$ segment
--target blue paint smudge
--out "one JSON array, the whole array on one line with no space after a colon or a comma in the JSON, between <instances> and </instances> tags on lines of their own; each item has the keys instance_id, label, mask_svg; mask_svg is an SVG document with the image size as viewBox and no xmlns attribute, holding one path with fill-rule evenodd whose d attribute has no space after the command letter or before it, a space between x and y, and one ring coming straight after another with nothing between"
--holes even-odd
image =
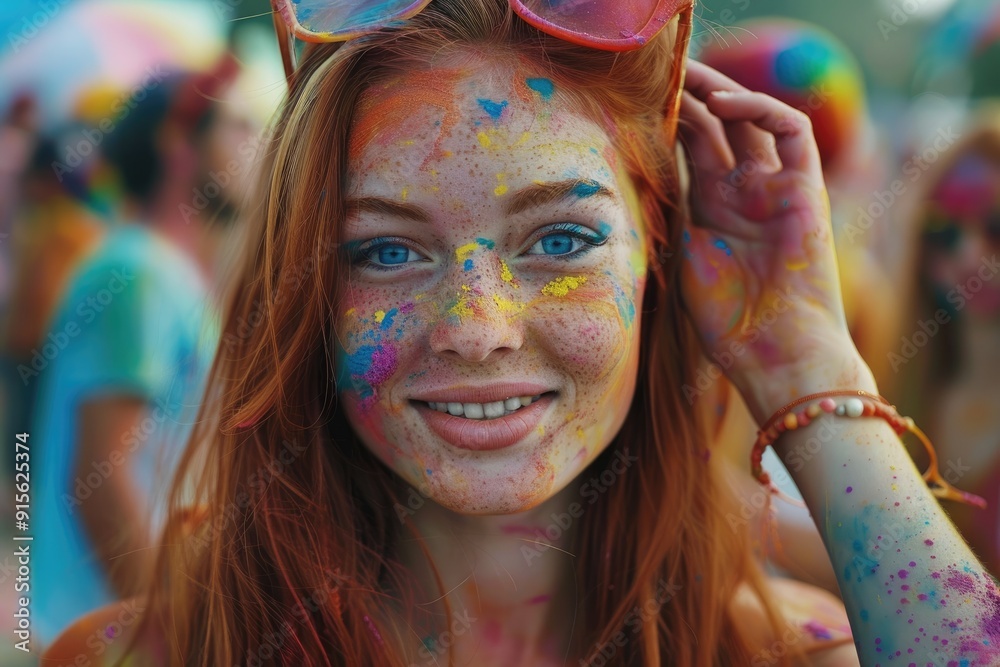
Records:
<instances>
[{"instance_id":1,"label":"blue paint smudge","mask_svg":"<svg viewBox=\"0 0 1000 667\"><path fill-rule=\"evenodd\" d=\"M473 269L473 260L467 258L464 262L463 267L464 271L469 271Z\"/></svg>"},{"instance_id":2,"label":"blue paint smudge","mask_svg":"<svg viewBox=\"0 0 1000 667\"><path fill-rule=\"evenodd\" d=\"M488 249L492 250L495 246L495 242L491 240L483 238L477 238L476 243Z\"/></svg>"},{"instance_id":3,"label":"blue paint smudge","mask_svg":"<svg viewBox=\"0 0 1000 667\"><path fill-rule=\"evenodd\" d=\"M601 235L606 237L610 234L612 229L610 225L605 222L600 221L598 225L598 230ZM633 229L633 234L635 233Z\"/></svg>"},{"instance_id":4,"label":"blue paint smudge","mask_svg":"<svg viewBox=\"0 0 1000 667\"><path fill-rule=\"evenodd\" d=\"M543 100L550 100L554 92L554 84L549 78L528 78L526 81L527 86L539 94Z\"/></svg>"},{"instance_id":5,"label":"blue paint smudge","mask_svg":"<svg viewBox=\"0 0 1000 667\"><path fill-rule=\"evenodd\" d=\"M578 183L572 188L572 194L580 198L584 198L593 196L603 189L600 183L592 180L586 180Z\"/></svg>"},{"instance_id":6,"label":"blue paint smudge","mask_svg":"<svg viewBox=\"0 0 1000 667\"><path fill-rule=\"evenodd\" d=\"M683 242L686 244L690 243L692 239L691 238L689 231L685 230L683 232Z\"/></svg>"},{"instance_id":7,"label":"blue paint smudge","mask_svg":"<svg viewBox=\"0 0 1000 667\"><path fill-rule=\"evenodd\" d=\"M478 99L477 101L484 111L490 116L494 123L498 122L503 112L508 105L508 101L497 102L485 99Z\"/></svg>"},{"instance_id":8,"label":"blue paint smudge","mask_svg":"<svg viewBox=\"0 0 1000 667\"><path fill-rule=\"evenodd\" d=\"M614 285L614 297L620 316L625 324L626 328L631 328L635 317L635 306L632 300L628 298L623 289L616 283Z\"/></svg>"},{"instance_id":9,"label":"blue paint smudge","mask_svg":"<svg viewBox=\"0 0 1000 667\"><path fill-rule=\"evenodd\" d=\"M731 256L732 252L724 240L720 239L715 239L713 245L718 248L724 250L727 256Z\"/></svg>"},{"instance_id":10,"label":"blue paint smudge","mask_svg":"<svg viewBox=\"0 0 1000 667\"><path fill-rule=\"evenodd\" d=\"M386 313L383 320L381 324L381 330L388 330L392 326L395 316L399 313L398 309L393 308Z\"/></svg>"}]
</instances>

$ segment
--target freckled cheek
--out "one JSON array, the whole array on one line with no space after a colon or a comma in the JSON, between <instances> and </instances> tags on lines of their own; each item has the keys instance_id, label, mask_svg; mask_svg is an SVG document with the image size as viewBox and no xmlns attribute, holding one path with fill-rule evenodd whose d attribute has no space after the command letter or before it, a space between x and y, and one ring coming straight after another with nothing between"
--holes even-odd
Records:
<instances>
[{"instance_id":1,"label":"freckled cheek","mask_svg":"<svg viewBox=\"0 0 1000 667\"><path fill-rule=\"evenodd\" d=\"M532 316L538 344L562 364L568 374L574 378L579 393L590 392L607 382L623 369L631 341L629 331L619 314L619 310L611 289L579 291L571 297L558 298L536 305Z\"/></svg>"}]
</instances>

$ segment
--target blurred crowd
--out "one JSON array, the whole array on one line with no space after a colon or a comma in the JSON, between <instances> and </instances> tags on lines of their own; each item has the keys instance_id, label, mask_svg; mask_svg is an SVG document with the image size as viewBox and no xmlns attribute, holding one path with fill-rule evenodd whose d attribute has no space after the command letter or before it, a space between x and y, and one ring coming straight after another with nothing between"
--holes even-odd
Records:
<instances>
[{"instance_id":1,"label":"blurred crowd","mask_svg":"<svg viewBox=\"0 0 1000 667\"><path fill-rule=\"evenodd\" d=\"M0 67L0 434L30 433L33 528L39 549L33 563L35 628L42 643L51 641L71 620L102 604L132 594L150 563L172 469L192 427L218 340L218 313L224 302L227 262L236 254L243 200L252 181L255 150L285 87L276 47L264 24L223 20L208 2L96 1L70 5L4 53ZM885 397L915 419L937 446L940 470L948 481L989 501L986 511L945 504L966 538L995 574L1000 574L1000 185L1000 97L1000 9L984 7L977 14L956 16L941 38L928 41L926 61L914 73L913 105L875 104L854 53L816 24L762 17L718 30L703 22L691 55L751 88L776 96L811 115L826 174L848 324ZM736 520L760 522L759 488L749 481L747 459L757 429L732 388L716 381L704 406L720 416L719 447L733 462L733 481L748 508ZM765 540L761 554L787 573L836 590L836 582L812 520L790 505L779 513L779 541ZM7 498L18 461L6 447L0 489ZM731 186L757 165L751 156L738 156ZM791 496L795 489L774 458L767 465ZM925 452L913 450L918 466L929 463ZM939 87L962 74L964 86Z\"/></svg>"}]
</instances>

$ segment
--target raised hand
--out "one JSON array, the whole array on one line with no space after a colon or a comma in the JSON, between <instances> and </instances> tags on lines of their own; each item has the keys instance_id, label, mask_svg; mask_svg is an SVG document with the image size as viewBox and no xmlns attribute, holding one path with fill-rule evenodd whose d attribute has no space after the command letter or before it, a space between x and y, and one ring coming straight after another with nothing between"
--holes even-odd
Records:
<instances>
[{"instance_id":1,"label":"raised hand","mask_svg":"<svg viewBox=\"0 0 1000 667\"><path fill-rule=\"evenodd\" d=\"M769 96L750 91L706 65L691 62L681 109L683 141L689 153L692 184L690 199L692 218L684 237L683 295L709 357L731 361L725 369L756 412L779 408L790 382L809 376L808 385L838 382L832 363L847 360L856 368L857 354L847 330L839 284L828 201L817 149L808 116Z\"/></svg>"}]
</instances>

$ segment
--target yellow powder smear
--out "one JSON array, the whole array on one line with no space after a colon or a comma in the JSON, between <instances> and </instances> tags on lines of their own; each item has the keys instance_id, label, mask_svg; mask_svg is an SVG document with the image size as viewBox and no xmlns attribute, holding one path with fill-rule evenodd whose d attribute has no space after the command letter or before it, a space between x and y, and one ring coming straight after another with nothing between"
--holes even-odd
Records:
<instances>
[{"instance_id":1,"label":"yellow powder smear","mask_svg":"<svg viewBox=\"0 0 1000 667\"><path fill-rule=\"evenodd\" d=\"M458 317L462 319L470 317L474 315L474 311L468 298L461 298L453 307L448 310L449 314Z\"/></svg>"},{"instance_id":2,"label":"yellow powder smear","mask_svg":"<svg viewBox=\"0 0 1000 667\"><path fill-rule=\"evenodd\" d=\"M525 306L524 304L507 299L499 295L494 294L493 299L501 313L510 314L516 314L522 312Z\"/></svg>"},{"instance_id":3,"label":"yellow powder smear","mask_svg":"<svg viewBox=\"0 0 1000 667\"><path fill-rule=\"evenodd\" d=\"M459 262L464 262L479 246L479 244L475 242L471 242L456 249L456 257Z\"/></svg>"},{"instance_id":4,"label":"yellow powder smear","mask_svg":"<svg viewBox=\"0 0 1000 667\"><path fill-rule=\"evenodd\" d=\"M401 192L401 197L402 201L406 201L408 199L409 187L404 187Z\"/></svg>"},{"instance_id":5,"label":"yellow powder smear","mask_svg":"<svg viewBox=\"0 0 1000 667\"><path fill-rule=\"evenodd\" d=\"M505 194L508 190L508 185L500 183L495 189L494 192L495 196L501 196Z\"/></svg>"},{"instance_id":6,"label":"yellow powder smear","mask_svg":"<svg viewBox=\"0 0 1000 667\"><path fill-rule=\"evenodd\" d=\"M501 272L500 276L503 281L509 283L513 283L513 275L505 261L501 259L500 262Z\"/></svg>"},{"instance_id":7,"label":"yellow powder smear","mask_svg":"<svg viewBox=\"0 0 1000 667\"><path fill-rule=\"evenodd\" d=\"M577 277L567 276L552 281L542 288L542 294L549 296L566 296L570 291L578 288L586 282L586 276L581 276Z\"/></svg>"},{"instance_id":8,"label":"yellow powder smear","mask_svg":"<svg viewBox=\"0 0 1000 667\"><path fill-rule=\"evenodd\" d=\"M805 260L801 260L797 261L790 261L786 262L786 269L793 271L798 271L806 268L809 266L809 262Z\"/></svg>"},{"instance_id":9,"label":"yellow powder smear","mask_svg":"<svg viewBox=\"0 0 1000 667\"><path fill-rule=\"evenodd\" d=\"M477 138L480 144L484 147L490 147L491 143L490 137L484 132L480 132L477 134Z\"/></svg>"},{"instance_id":10,"label":"yellow powder smear","mask_svg":"<svg viewBox=\"0 0 1000 667\"><path fill-rule=\"evenodd\" d=\"M380 324L382 323L386 314L384 310L379 310L374 313L375 321Z\"/></svg>"},{"instance_id":11,"label":"yellow powder smear","mask_svg":"<svg viewBox=\"0 0 1000 667\"><path fill-rule=\"evenodd\" d=\"M581 427L577 427L576 434L578 438L583 439L584 439L585 435L584 431Z\"/></svg>"},{"instance_id":12,"label":"yellow powder smear","mask_svg":"<svg viewBox=\"0 0 1000 667\"><path fill-rule=\"evenodd\" d=\"M356 312L356 308L351 308L346 311L345 316L351 316Z\"/></svg>"}]
</instances>

